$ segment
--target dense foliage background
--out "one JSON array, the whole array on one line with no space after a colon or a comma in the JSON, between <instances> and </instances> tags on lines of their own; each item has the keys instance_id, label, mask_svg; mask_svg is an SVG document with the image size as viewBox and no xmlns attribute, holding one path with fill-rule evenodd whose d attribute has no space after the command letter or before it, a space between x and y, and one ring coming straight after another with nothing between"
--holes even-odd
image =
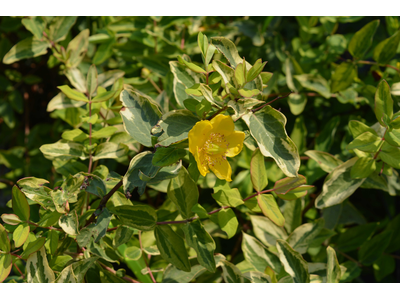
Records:
<instances>
[{"instance_id":1,"label":"dense foliage background","mask_svg":"<svg viewBox=\"0 0 400 300\"><path fill-rule=\"evenodd\" d=\"M289 202L276 198L286 220L284 228L288 234L302 224L311 223L320 218L324 219L324 229L311 241L302 255L308 262L327 263L327 245L335 248L339 263L348 268L340 282L400 282L400 242L397 233L400 229L399 177L395 169L385 167L385 181L372 181L358 189L343 203L322 210L315 207L315 200L321 192L329 171L305 154L308 149L327 152L344 162L356 155L346 147L354 139L348 125L350 120L358 120L370 127L377 122L374 110L375 89L383 78L391 88L395 112L399 111L400 81L399 17L94 17L79 17L69 21L57 44L48 49L38 49L33 58L31 52L0 62L0 214L13 213L9 203L13 186L20 178L33 177L47 179L51 188L59 186L68 175L87 170L87 162L74 161L64 165L45 158L39 149L42 145L58 142L64 132L81 126L80 116L86 113L84 108L55 101L61 85L79 86L79 82L69 70L71 66L63 63L71 40L85 31L89 41L78 56L76 67L85 78L90 66L94 63L99 74L112 71L103 77L115 78L108 86L112 86L118 78L151 97L168 110L178 108L188 96L177 93L169 63L186 54L194 62L202 62L201 51L198 45L198 33L202 32L209 38L223 36L234 42L240 55L253 64L259 58L268 62L262 71L274 73L261 95L265 102L293 92L290 96L276 101L271 105L287 117L286 131L297 146L302 161L299 173L307 177L307 184L316 186L305 196ZM242 231L253 236L255 223L244 208L235 211L240 224L237 233L230 239L210 221L206 228L216 242L216 253L221 253L244 273L253 268L245 259L242 247ZM0 60L17 43L33 35L43 39L43 33L38 28L52 22L51 17L38 18L0 17ZM143 257L138 260L121 259L121 264L108 262L108 267L120 271L114 278L100 276L96 267L84 277L87 282L112 281L126 274L142 282L151 282L149 275L140 271L146 267ZM99 165L98 174L125 174L131 160L144 146L120 136L120 141L126 140L126 153L117 159L100 159L94 162L93 170ZM245 147L233 165L232 188L238 188L243 199L253 193L249 172L252 151ZM140 196L136 188L129 199L146 203L157 209L170 210L163 187L151 186ZM199 179L199 202L208 212L217 206L212 195L216 180L213 173ZM359 53L356 60L349 44L356 32L376 19L374 37L359 40L371 44L364 53ZM271 158L266 158L266 165L270 189L278 179L286 177ZM162 281L164 269L168 264L158 256L152 256L150 264L157 281ZM192 279L197 282L222 282L221 270L213 274L208 272ZM37 222L40 218L39 205L31 205L31 220ZM385 55L376 52L377 45L390 37L392 42L384 44ZM23 280L14 266L8 280ZM115 125L120 121L117 104L115 108ZM336 70L344 63L348 63L341 73ZM67 251L76 252L76 242ZM214 59L223 59L222 54L215 54ZM18 265L22 270L25 266L19 261ZM121 124L117 132L124 132ZM376 177L381 170L380 166L376 171ZM382 235L390 230L392 235Z\"/></svg>"}]
</instances>

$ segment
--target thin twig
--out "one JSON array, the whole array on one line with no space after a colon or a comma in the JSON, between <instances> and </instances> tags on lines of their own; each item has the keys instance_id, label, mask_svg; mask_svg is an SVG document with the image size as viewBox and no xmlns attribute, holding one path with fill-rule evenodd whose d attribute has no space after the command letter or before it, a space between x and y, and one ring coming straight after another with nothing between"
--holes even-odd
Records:
<instances>
[{"instance_id":1,"label":"thin twig","mask_svg":"<svg viewBox=\"0 0 400 300\"><path fill-rule=\"evenodd\" d=\"M400 72L400 70L399 69L388 64L382 65L376 62L373 62L360 60L356 62L360 64L376 65L382 66L393 69L394 70L398 72Z\"/></svg>"},{"instance_id":2,"label":"thin twig","mask_svg":"<svg viewBox=\"0 0 400 300\"><path fill-rule=\"evenodd\" d=\"M124 181L120 180L109 193L104 196L101 201L99 205L97 210L95 211L87 222L85 227L94 221L96 217L96 211L99 210L101 211L106 205L108 201L117 190L122 186L123 182Z\"/></svg>"},{"instance_id":3,"label":"thin twig","mask_svg":"<svg viewBox=\"0 0 400 300\"><path fill-rule=\"evenodd\" d=\"M14 266L20 274L23 279L25 278L25 276L22 272L18 267L16 263L13 263Z\"/></svg>"},{"instance_id":4,"label":"thin twig","mask_svg":"<svg viewBox=\"0 0 400 300\"><path fill-rule=\"evenodd\" d=\"M227 105L226 107L224 107L215 112L214 114L207 118L207 120L210 120L217 116L219 114L227 109L228 109Z\"/></svg>"},{"instance_id":5,"label":"thin twig","mask_svg":"<svg viewBox=\"0 0 400 300\"><path fill-rule=\"evenodd\" d=\"M345 253L341 251L336 249L337 252L348 259L354 262L360 267L364 266L358 261Z\"/></svg>"},{"instance_id":6,"label":"thin twig","mask_svg":"<svg viewBox=\"0 0 400 300\"><path fill-rule=\"evenodd\" d=\"M103 264L99 262L99 263L101 266L101 267L110 272L114 274L115 276L117 272L114 270ZM127 276L122 276L124 277L120 277L123 279L130 282L135 283L140 283L140 282L131 278Z\"/></svg>"},{"instance_id":7,"label":"thin twig","mask_svg":"<svg viewBox=\"0 0 400 300\"><path fill-rule=\"evenodd\" d=\"M34 226L41 228L52 230L59 231L64 231L61 229L50 226L48 227L41 226L35 223L28 221L25 222L27 223Z\"/></svg>"},{"instance_id":8,"label":"thin twig","mask_svg":"<svg viewBox=\"0 0 400 300\"><path fill-rule=\"evenodd\" d=\"M271 104L277 100L282 99L287 97L294 92L292 92L291 90L291 92L283 96L279 96L273 100L267 103L262 105L259 107L255 109L252 109L252 111L253 113L259 110L260 110L266 106Z\"/></svg>"}]
</instances>

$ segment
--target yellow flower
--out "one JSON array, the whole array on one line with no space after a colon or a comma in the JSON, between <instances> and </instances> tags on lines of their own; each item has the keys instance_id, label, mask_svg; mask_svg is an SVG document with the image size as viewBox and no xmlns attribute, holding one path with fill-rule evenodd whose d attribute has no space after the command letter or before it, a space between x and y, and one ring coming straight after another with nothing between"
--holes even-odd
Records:
<instances>
[{"instance_id":1,"label":"yellow flower","mask_svg":"<svg viewBox=\"0 0 400 300\"><path fill-rule=\"evenodd\" d=\"M189 150L193 155L197 163L198 168L202 176L206 176L210 169L219 179L224 179L228 181L232 181L231 177L232 169L226 157L233 157L239 154L243 147L243 143L245 136L244 132L236 131L234 129L234 124L230 116L218 115L210 121L204 120L196 123L194 127L190 130L188 135L189 143Z\"/></svg>"}]
</instances>

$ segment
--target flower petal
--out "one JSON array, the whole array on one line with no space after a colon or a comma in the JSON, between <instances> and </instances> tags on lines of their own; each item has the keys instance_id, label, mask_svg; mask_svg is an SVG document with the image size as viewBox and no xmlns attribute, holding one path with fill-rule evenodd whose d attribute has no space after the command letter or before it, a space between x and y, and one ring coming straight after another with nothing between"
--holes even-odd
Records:
<instances>
[{"instance_id":1,"label":"flower petal","mask_svg":"<svg viewBox=\"0 0 400 300\"><path fill-rule=\"evenodd\" d=\"M227 160L222 158L222 156L214 157L216 161L213 165L209 164L209 167L212 171L219 179L228 181L232 181L231 177L232 171L231 167L228 161Z\"/></svg>"},{"instance_id":2,"label":"flower petal","mask_svg":"<svg viewBox=\"0 0 400 300\"><path fill-rule=\"evenodd\" d=\"M226 154L227 157L233 157L239 154L241 151L243 147L243 142L245 137L245 133L240 131L234 131L233 133L226 137L227 142L229 145Z\"/></svg>"},{"instance_id":3,"label":"flower petal","mask_svg":"<svg viewBox=\"0 0 400 300\"><path fill-rule=\"evenodd\" d=\"M213 127L213 132L221 133L226 136L232 134L234 130L234 124L232 118L229 116L222 115L220 114L211 120L211 123Z\"/></svg>"},{"instance_id":4,"label":"flower petal","mask_svg":"<svg viewBox=\"0 0 400 300\"><path fill-rule=\"evenodd\" d=\"M197 163L197 166L199 171L202 176L206 176L206 174L210 172L208 168L208 163L205 156L203 151L197 151L194 153L194 157Z\"/></svg>"},{"instance_id":5,"label":"flower petal","mask_svg":"<svg viewBox=\"0 0 400 300\"><path fill-rule=\"evenodd\" d=\"M202 148L210 133L212 129L212 127L211 122L207 120L203 120L196 123L193 128L189 131L188 135L189 143L189 150L194 156L197 151L197 147Z\"/></svg>"}]
</instances>

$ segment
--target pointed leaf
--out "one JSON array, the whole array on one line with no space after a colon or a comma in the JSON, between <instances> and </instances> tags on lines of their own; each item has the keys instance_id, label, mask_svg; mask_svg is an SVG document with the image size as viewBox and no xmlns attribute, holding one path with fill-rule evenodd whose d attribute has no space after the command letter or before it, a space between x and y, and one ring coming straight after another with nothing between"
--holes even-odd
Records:
<instances>
[{"instance_id":1,"label":"pointed leaf","mask_svg":"<svg viewBox=\"0 0 400 300\"><path fill-rule=\"evenodd\" d=\"M126 205L120 205L122 206L117 206L109 210L119 218L124 225L135 228L139 230L151 230L155 227L157 220L157 216L155 210L151 207L147 205L132 205L134 206Z\"/></svg>"},{"instance_id":2,"label":"pointed leaf","mask_svg":"<svg viewBox=\"0 0 400 300\"><path fill-rule=\"evenodd\" d=\"M28 224L26 223L22 223L17 227L13 233L13 238L15 246L15 247L19 248L20 247L24 244L28 237L30 230L30 228Z\"/></svg>"},{"instance_id":3,"label":"pointed leaf","mask_svg":"<svg viewBox=\"0 0 400 300\"><path fill-rule=\"evenodd\" d=\"M218 212L218 221L220 228L224 231L225 231L228 236L229 239L233 237L236 233L238 226L238 221L235 214L232 209L228 208L227 209L223 209Z\"/></svg>"},{"instance_id":4,"label":"pointed leaf","mask_svg":"<svg viewBox=\"0 0 400 300\"><path fill-rule=\"evenodd\" d=\"M363 56L371 45L372 43L373 37L381 21L377 20L373 20L375 21L370 22L354 34L354 35L350 41L348 47L348 49L352 56L358 58L363 58Z\"/></svg>"},{"instance_id":5,"label":"pointed leaf","mask_svg":"<svg viewBox=\"0 0 400 300\"><path fill-rule=\"evenodd\" d=\"M257 201L260 208L264 215L267 217L277 225L283 228L285 220L273 196L269 194L259 194L257 197Z\"/></svg>"},{"instance_id":6,"label":"pointed leaf","mask_svg":"<svg viewBox=\"0 0 400 300\"><path fill-rule=\"evenodd\" d=\"M381 125L385 127L385 125L382 119L384 115L386 115L391 119L393 115L393 100L391 96L389 84L384 80L383 80L379 83L375 96L375 109L374 109L376 117L378 121Z\"/></svg>"},{"instance_id":7,"label":"pointed leaf","mask_svg":"<svg viewBox=\"0 0 400 300\"><path fill-rule=\"evenodd\" d=\"M269 267L275 272L279 274L282 268L282 265L277 255L273 253L260 242L253 237L243 232L242 246L242 250L246 261L250 262L255 268L257 270L263 273L265 269Z\"/></svg>"},{"instance_id":8,"label":"pointed leaf","mask_svg":"<svg viewBox=\"0 0 400 300\"><path fill-rule=\"evenodd\" d=\"M33 37L29 37L19 42L11 48L3 58L3 64L11 64L17 61L28 58L35 57L43 55L47 53L47 49L52 45L47 41L42 41L38 40Z\"/></svg>"},{"instance_id":9,"label":"pointed leaf","mask_svg":"<svg viewBox=\"0 0 400 300\"><path fill-rule=\"evenodd\" d=\"M213 239L210 235L204 228L199 219L185 224L182 228L185 234L185 238L188 245L195 250L197 254L197 258L200 264L206 268L209 272L214 273L216 269L216 266L214 258L214 251L216 247L215 243Z\"/></svg>"},{"instance_id":10,"label":"pointed leaf","mask_svg":"<svg viewBox=\"0 0 400 300\"><path fill-rule=\"evenodd\" d=\"M161 117L161 113L159 107L153 100L146 96L146 97L133 90L123 90L119 98L125 107L121 109L120 113L123 119L124 127L125 131L137 141L147 147L152 147L151 128L155 126Z\"/></svg>"},{"instance_id":11,"label":"pointed leaf","mask_svg":"<svg viewBox=\"0 0 400 300\"><path fill-rule=\"evenodd\" d=\"M163 225L159 226L156 226L154 233L156 238L157 246L160 251L162 257L168 262L172 264L178 268L184 271L189 272L191 268L188 258L188 255L184 243L183 239L177 234L173 231L169 225Z\"/></svg>"},{"instance_id":12,"label":"pointed leaf","mask_svg":"<svg viewBox=\"0 0 400 300\"><path fill-rule=\"evenodd\" d=\"M270 106L268 106L255 113L250 113L242 117L246 123L250 130L250 132L256 141L262 154L267 157L272 157L276 162L280 168L287 176L296 177L300 166L300 158L296 146L288 136L285 129L286 121L286 117L281 113Z\"/></svg>"},{"instance_id":13,"label":"pointed leaf","mask_svg":"<svg viewBox=\"0 0 400 300\"><path fill-rule=\"evenodd\" d=\"M288 243L282 240L277 240L276 246L278 250L280 260L283 265L285 270L293 279L295 283L310 283L310 276L308 272L308 268L307 263L298 252L294 251L289 245Z\"/></svg>"},{"instance_id":14,"label":"pointed leaf","mask_svg":"<svg viewBox=\"0 0 400 300\"><path fill-rule=\"evenodd\" d=\"M324 182L323 189L321 193L317 198L315 202L318 209L329 207L340 203L353 194L358 187L366 180L364 179L352 179L350 174L352 166L355 164L358 158L354 157L341 165L335 168L329 176L329 179Z\"/></svg>"},{"instance_id":15,"label":"pointed leaf","mask_svg":"<svg viewBox=\"0 0 400 300\"><path fill-rule=\"evenodd\" d=\"M87 75L86 84L86 89L88 93L90 100L97 89L98 83L98 73L95 65L91 65L89 68Z\"/></svg>"},{"instance_id":16,"label":"pointed leaf","mask_svg":"<svg viewBox=\"0 0 400 300\"><path fill-rule=\"evenodd\" d=\"M301 254L307 253L306 252L311 243L318 235L321 231L325 224L325 220L321 218L314 223L307 223L300 226L295 229L290 235L287 240L288 244L296 251Z\"/></svg>"},{"instance_id":17,"label":"pointed leaf","mask_svg":"<svg viewBox=\"0 0 400 300\"><path fill-rule=\"evenodd\" d=\"M374 60L380 64L387 64L396 54L400 40L400 32L398 31L395 33L390 37L384 40L377 45L374 50L373 55Z\"/></svg>"},{"instance_id":18,"label":"pointed leaf","mask_svg":"<svg viewBox=\"0 0 400 300\"><path fill-rule=\"evenodd\" d=\"M15 184L12 189L12 207L14 212L20 219L25 221L29 221L30 215L30 208L25 196L21 191Z\"/></svg>"},{"instance_id":19,"label":"pointed leaf","mask_svg":"<svg viewBox=\"0 0 400 300\"><path fill-rule=\"evenodd\" d=\"M336 254L335 250L329 246L328 245L327 252L327 257L328 255L327 262L327 283L339 283L341 276L341 270Z\"/></svg>"},{"instance_id":20,"label":"pointed leaf","mask_svg":"<svg viewBox=\"0 0 400 300\"><path fill-rule=\"evenodd\" d=\"M27 281L29 283L51 283L55 281L55 276L53 270L49 266L44 247L41 247L40 250L30 255L27 261L26 266L27 274L28 272Z\"/></svg>"}]
</instances>

